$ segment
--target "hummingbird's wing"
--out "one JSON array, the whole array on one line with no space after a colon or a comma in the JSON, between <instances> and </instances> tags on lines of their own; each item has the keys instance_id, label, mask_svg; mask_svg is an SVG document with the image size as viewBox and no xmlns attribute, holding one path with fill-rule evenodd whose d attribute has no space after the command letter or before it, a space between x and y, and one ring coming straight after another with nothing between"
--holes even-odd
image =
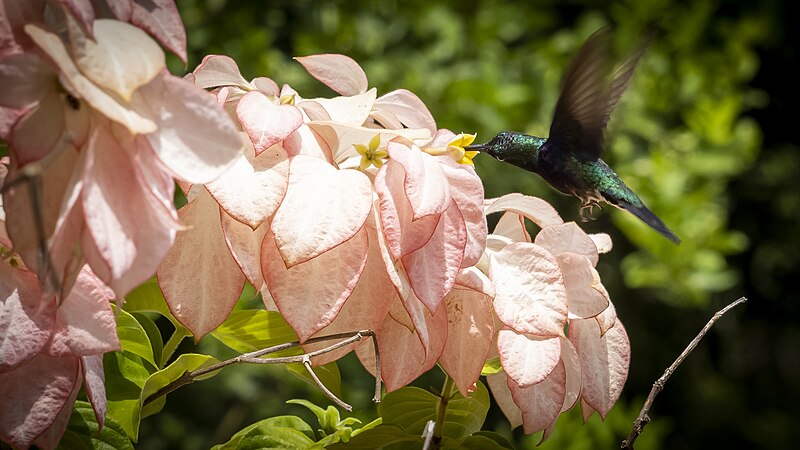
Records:
<instances>
[{"instance_id":1,"label":"hummingbird's wing","mask_svg":"<svg viewBox=\"0 0 800 450\"><path fill-rule=\"evenodd\" d=\"M582 46L565 74L561 93L557 102L549 138L553 144L552 148L565 149L587 160L595 160L599 158L603 148L603 131L608 122L610 115L633 75L635 67L648 46L642 45L612 73L610 41L611 36L608 28L601 28L590 36Z\"/></svg>"}]
</instances>

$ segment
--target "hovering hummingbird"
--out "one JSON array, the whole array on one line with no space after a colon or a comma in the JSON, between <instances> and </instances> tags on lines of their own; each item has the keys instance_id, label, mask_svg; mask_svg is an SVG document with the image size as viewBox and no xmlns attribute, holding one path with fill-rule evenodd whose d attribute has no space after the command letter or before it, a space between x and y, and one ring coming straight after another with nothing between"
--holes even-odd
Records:
<instances>
[{"instance_id":1,"label":"hovering hummingbird","mask_svg":"<svg viewBox=\"0 0 800 450\"><path fill-rule=\"evenodd\" d=\"M556 105L549 138L543 138L512 131L502 131L485 144L468 146L467 149L482 151L497 159L538 174L559 191L579 198L582 202L580 213L582 219L590 220L592 207L603 201L629 211L644 222L677 244L680 240L641 200L600 157L605 143L603 133L612 112L633 74L635 68L648 45L642 45L612 73L610 61L610 31L602 27L587 39L572 62L564 77L561 93Z\"/></svg>"}]
</instances>

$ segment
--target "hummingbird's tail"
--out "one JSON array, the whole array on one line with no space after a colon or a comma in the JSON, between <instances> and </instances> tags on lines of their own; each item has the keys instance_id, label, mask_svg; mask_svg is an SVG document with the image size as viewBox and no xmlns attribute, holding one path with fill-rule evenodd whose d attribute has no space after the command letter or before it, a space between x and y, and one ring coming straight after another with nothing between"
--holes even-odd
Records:
<instances>
[{"instance_id":1,"label":"hummingbird's tail","mask_svg":"<svg viewBox=\"0 0 800 450\"><path fill-rule=\"evenodd\" d=\"M630 212L645 223L669 239L676 244L679 244L681 241L660 219L641 202L637 205L622 199L618 199L611 203Z\"/></svg>"}]
</instances>

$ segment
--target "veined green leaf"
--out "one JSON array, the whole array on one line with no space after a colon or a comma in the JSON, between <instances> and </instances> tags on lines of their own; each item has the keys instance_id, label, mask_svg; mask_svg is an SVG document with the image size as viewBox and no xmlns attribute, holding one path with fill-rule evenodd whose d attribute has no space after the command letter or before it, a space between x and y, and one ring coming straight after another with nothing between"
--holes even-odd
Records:
<instances>
[{"instance_id":1,"label":"veined green leaf","mask_svg":"<svg viewBox=\"0 0 800 450\"><path fill-rule=\"evenodd\" d=\"M285 402L288 404L294 404L303 406L310 410L315 415L322 430L328 434L334 431L340 419L339 410L332 406L328 406L328 408L324 409L305 399L292 399Z\"/></svg>"},{"instance_id":2,"label":"veined green leaf","mask_svg":"<svg viewBox=\"0 0 800 450\"><path fill-rule=\"evenodd\" d=\"M232 349L241 353L246 353L297 340L297 336L285 320L276 311L256 310L233 311L227 319L216 329L209 334ZM275 353L270 356L284 356L302 354L300 347Z\"/></svg>"},{"instance_id":3,"label":"veined green leaf","mask_svg":"<svg viewBox=\"0 0 800 450\"><path fill-rule=\"evenodd\" d=\"M385 423L399 426L409 433L421 435L427 422L436 418L436 408L439 397L428 391L415 387L405 387L386 395L379 407L379 411ZM489 408L489 396L486 388L479 380L476 390L469 395L466 399L456 392L447 405L442 434L458 442L462 441L471 434L480 430L482 426Z\"/></svg>"},{"instance_id":4,"label":"veined green leaf","mask_svg":"<svg viewBox=\"0 0 800 450\"><path fill-rule=\"evenodd\" d=\"M157 367L161 367L163 350L163 342L160 331L156 325L146 314L138 312L132 312L131 314L143 328L147 335L150 342L153 355L153 361Z\"/></svg>"},{"instance_id":5,"label":"veined green leaf","mask_svg":"<svg viewBox=\"0 0 800 450\"><path fill-rule=\"evenodd\" d=\"M234 434L229 441L223 444L212 447L212 450L223 450L244 448L257 442L263 443L263 440L255 439L261 436L267 436L271 439L278 440L283 439L285 444L288 441L304 445L298 448L305 448L313 443L315 437L311 426L300 418L295 416L278 416L262 420L246 427ZM303 435L306 439L301 438L295 433L291 433L286 430L292 430Z\"/></svg>"},{"instance_id":6,"label":"veined green leaf","mask_svg":"<svg viewBox=\"0 0 800 450\"><path fill-rule=\"evenodd\" d=\"M461 447L470 450L507 450L514 449L514 446L501 435L499 433L487 431L479 431L469 436L461 443Z\"/></svg>"},{"instance_id":7,"label":"veined green leaf","mask_svg":"<svg viewBox=\"0 0 800 450\"><path fill-rule=\"evenodd\" d=\"M175 361L165 368L154 373L147 379L143 386L139 400L142 410L142 417L146 417L160 411L163 407L166 395L161 396L150 403L145 404L146 399L179 378L186 372L192 371L215 364L219 362L216 358L208 355L187 353L179 356ZM196 378L195 381L204 380L215 375L219 372L218 370Z\"/></svg>"},{"instance_id":8,"label":"veined green leaf","mask_svg":"<svg viewBox=\"0 0 800 450\"><path fill-rule=\"evenodd\" d=\"M304 434L299 431L292 428L284 428L276 427L268 430L263 434L243 437L238 443L235 448L238 450L255 450L278 449L289 449L304 450L315 443Z\"/></svg>"},{"instance_id":9,"label":"veined green leaf","mask_svg":"<svg viewBox=\"0 0 800 450\"><path fill-rule=\"evenodd\" d=\"M148 333L138 320L133 315L122 309L117 318L117 334L121 343L123 350L139 356L151 363L153 366L157 366L151 342Z\"/></svg>"},{"instance_id":10,"label":"veined green leaf","mask_svg":"<svg viewBox=\"0 0 800 450\"><path fill-rule=\"evenodd\" d=\"M353 436L355 436L362 433L374 428L383 423L383 419L379 416L378 418L366 424L362 427L353 431Z\"/></svg>"},{"instance_id":11,"label":"veined green leaf","mask_svg":"<svg viewBox=\"0 0 800 450\"><path fill-rule=\"evenodd\" d=\"M137 287L125 297L125 301L124 310L131 312L156 312L167 318L177 328L182 326L172 314L168 306L155 277L153 277Z\"/></svg>"},{"instance_id":12,"label":"veined green leaf","mask_svg":"<svg viewBox=\"0 0 800 450\"><path fill-rule=\"evenodd\" d=\"M107 402L107 417L116 421L132 441L136 442L138 438L138 432L141 415L140 397L142 388L151 374L157 370L152 363L138 355L125 350L106 353L103 360L104 364L105 383Z\"/></svg>"},{"instance_id":13,"label":"veined green leaf","mask_svg":"<svg viewBox=\"0 0 800 450\"><path fill-rule=\"evenodd\" d=\"M106 396L108 404L107 416L117 422L131 440L136 441L141 417L141 408L139 402L142 387L151 374L157 371L153 346L148 333L136 317L122 309L117 319L117 333L122 346L122 351L105 353L103 360L105 377Z\"/></svg>"},{"instance_id":14,"label":"veined green leaf","mask_svg":"<svg viewBox=\"0 0 800 450\"><path fill-rule=\"evenodd\" d=\"M382 424L357 435L353 435L349 442L345 443L338 443L325 447L332 450L377 450L384 449L390 446L392 450L414 449L418 449L422 448L423 440L421 435L415 435L407 432L399 426L395 425Z\"/></svg>"},{"instance_id":15,"label":"veined green leaf","mask_svg":"<svg viewBox=\"0 0 800 450\"><path fill-rule=\"evenodd\" d=\"M133 450L133 446L125 431L113 418L106 416L102 430L97 422L94 411L89 403L84 401L76 401L65 432L57 448L67 450L99 449L110 450Z\"/></svg>"}]
</instances>

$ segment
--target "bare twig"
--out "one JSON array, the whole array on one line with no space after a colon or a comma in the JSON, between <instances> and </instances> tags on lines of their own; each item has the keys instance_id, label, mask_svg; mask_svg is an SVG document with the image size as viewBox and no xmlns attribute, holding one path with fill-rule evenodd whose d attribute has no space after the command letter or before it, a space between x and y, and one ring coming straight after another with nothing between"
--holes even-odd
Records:
<instances>
[{"instance_id":1,"label":"bare twig","mask_svg":"<svg viewBox=\"0 0 800 450\"><path fill-rule=\"evenodd\" d=\"M621 448L633 450L635 441L642 432L644 428L651 420L648 414L656 396L663 390L665 383L675 371L679 365L683 362L699 343L700 341L713 325L726 313L731 309L747 301L747 297L741 297L715 313L694 339L689 344L673 363L668 367L664 373L654 384L637 418L634 422L633 427L627 439L622 442Z\"/></svg>"},{"instance_id":2,"label":"bare twig","mask_svg":"<svg viewBox=\"0 0 800 450\"><path fill-rule=\"evenodd\" d=\"M370 335L373 343L373 347L375 354L375 383L375 392L373 398L373 402L378 403L381 401L381 368L380 361L379 348L377 338L377 336L374 332Z\"/></svg>"},{"instance_id":3,"label":"bare twig","mask_svg":"<svg viewBox=\"0 0 800 450\"><path fill-rule=\"evenodd\" d=\"M303 365L316 384L317 384L326 396L339 406L351 413L353 407L340 399L327 388L318 377L314 371L311 364L310 357L306 356L303 360Z\"/></svg>"},{"instance_id":4,"label":"bare twig","mask_svg":"<svg viewBox=\"0 0 800 450\"><path fill-rule=\"evenodd\" d=\"M160 389L145 399L144 405L151 403L158 398L194 381L199 377L235 364L277 364L302 363L306 368L314 381L329 398L344 409L351 411L352 407L337 397L323 384L310 367L310 358L324 354L359 341L367 337L372 337L376 345L375 334L372 330L363 330L353 333L341 333L307 339L303 344L307 344L342 339L338 342L324 348L300 355L270 358L262 358L265 355L301 346L298 341L281 344L245 354L193 371L186 371L178 378ZM375 346L376 366L379 367L379 352ZM380 397L380 380L376 384L377 391L376 396ZM376 378L380 379L380 372L376 372Z\"/></svg>"}]
</instances>

